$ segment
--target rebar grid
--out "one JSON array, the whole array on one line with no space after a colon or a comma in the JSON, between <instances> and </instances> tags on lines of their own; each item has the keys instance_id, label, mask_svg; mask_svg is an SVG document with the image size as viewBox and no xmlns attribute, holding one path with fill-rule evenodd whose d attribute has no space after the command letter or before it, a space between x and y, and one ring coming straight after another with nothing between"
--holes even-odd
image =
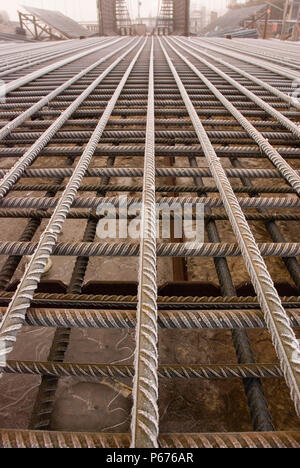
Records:
<instances>
[{"instance_id":1,"label":"rebar grid","mask_svg":"<svg viewBox=\"0 0 300 468\"><path fill-rule=\"evenodd\" d=\"M266 378L286 378L298 416L300 412L300 351L294 330L300 327L300 297L280 297L262 257L280 257L296 292L299 287L299 243L286 240L277 221L289 222L294 230L300 218L298 197L300 190L299 153L299 100L290 96L293 79L300 78L298 65L288 47L286 59L280 62L270 46L267 50L247 51L239 40L225 47L217 40L105 38L69 41L66 50L61 45L29 47L25 57L13 49L0 64L0 76L7 80L6 103L0 104L0 154L5 162L0 171L0 219L29 219L20 239L0 240L0 256L9 256L0 273L0 373L39 375L43 377L29 427L42 431L0 431L1 447L252 447L300 447L300 432L276 432L260 381ZM159 434L158 390L161 379L243 379L254 432L235 434ZM94 434L51 432L51 421L58 380L67 376L98 380L108 377L133 379L132 434ZM231 330L239 364L158 365L158 329L203 330ZM72 328L136 329L135 366L67 363L64 358ZM157 294L157 257L172 257L175 273L177 257L183 258L182 266L191 258L214 258L223 297L171 296ZM85 295L83 289L89 259L96 257L140 257L137 296L120 294L116 283L114 295ZM163 242L155 237L155 202L170 206L175 203L203 204L209 242L186 244L185 240ZM106 203L112 203L121 219L122 204L118 196L128 194L128 207L142 202L140 241L99 242L95 235L97 223L101 218L94 210ZM57 327L48 362L17 360L3 361L14 348L18 332L25 322L28 326ZM37 292L47 261L58 256L74 256L76 261L66 295ZM245 329L269 329L279 361L274 363L256 363ZM257 297L238 297L227 261L227 257L243 257ZM58 237L67 218L88 222L81 242L60 242ZM250 220L264 223L271 237L260 243L253 237ZM223 241L216 228L217 221L231 222L235 242ZM144 168L124 167L118 161L127 158L144 157ZM30 256L23 278L13 287L17 267L24 256ZM49 223L36 242L33 238L45 218ZM114 183L114 177L128 178L128 183ZM243 163L255 160L258 164L254 168ZM227 167L228 157L233 167Z\"/></svg>"}]
</instances>

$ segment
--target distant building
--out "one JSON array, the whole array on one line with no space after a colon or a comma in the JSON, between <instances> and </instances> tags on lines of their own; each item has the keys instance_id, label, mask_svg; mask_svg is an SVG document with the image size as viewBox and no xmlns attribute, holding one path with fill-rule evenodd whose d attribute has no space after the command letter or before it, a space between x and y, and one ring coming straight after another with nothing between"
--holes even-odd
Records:
<instances>
[{"instance_id":1,"label":"distant building","mask_svg":"<svg viewBox=\"0 0 300 468\"><path fill-rule=\"evenodd\" d=\"M15 21L10 21L9 16L6 11L2 10L0 12L0 32L7 34L11 34L20 33L19 23Z\"/></svg>"},{"instance_id":2,"label":"distant building","mask_svg":"<svg viewBox=\"0 0 300 468\"><path fill-rule=\"evenodd\" d=\"M147 33L147 28L145 24L137 23L139 24L134 24L131 26L131 30L133 35L142 36L146 35Z\"/></svg>"},{"instance_id":3,"label":"distant building","mask_svg":"<svg viewBox=\"0 0 300 468\"><path fill-rule=\"evenodd\" d=\"M94 21L80 21L79 24L80 24L86 28L86 29L92 33L96 34L99 33L99 26L98 22Z\"/></svg>"},{"instance_id":4,"label":"distant building","mask_svg":"<svg viewBox=\"0 0 300 468\"><path fill-rule=\"evenodd\" d=\"M146 18L141 18L140 20L142 24L146 25L147 31L147 32L152 33L156 27L157 22L157 18L155 17L150 17Z\"/></svg>"},{"instance_id":5,"label":"distant building","mask_svg":"<svg viewBox=\"0 0 300 468\"><path fill-rule=\"evenodd\" d=\"M2 10L1 12L0 10L0 24L3 25L8 25L10 22L9 17L6 11Z\"/></svg>"},{"instance_id":6,"label":"distant building","mask_svg":"<svg viewBox=\"0 0 300 468\"><path fill-rule=\"evenodd\" d=\"M196 35L200 34L200 32L208 23L207 12L206 7L203 7L199 10L195 10L191 12L191 18L190 23L191 33Z\"/></svg>"}]
</instances>

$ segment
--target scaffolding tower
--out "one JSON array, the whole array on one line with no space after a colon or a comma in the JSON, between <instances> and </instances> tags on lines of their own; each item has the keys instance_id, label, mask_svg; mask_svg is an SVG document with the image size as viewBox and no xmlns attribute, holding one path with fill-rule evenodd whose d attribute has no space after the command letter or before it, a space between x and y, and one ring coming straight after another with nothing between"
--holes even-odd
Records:
<instances>
[{"instance_id":1,"label":"scaffolding tower","mask_svg":"<svg viewBox=\"0 0 300 468\"><path fill-rule=\"evenodd\" d=\"M171 34L173 31L174 22L173 24L174 9L174 4L173 0L162 0L160 8L159 15L157 19L157 30L158 34Z\"/></svg>"},{"instance_id":2,"label":"scaffolding tower","mask_svg":"<svg viewBox=\"0 0 300 468\"><path fill-rule=\"evenodd\" d=\"M190 35L190 0L162 0L161 2L160 9L157 21L157 30L158 34L163 34L165 35L172 34L188 36Z\"/></svg>"},{"instance_id":3,"label":"scaffolding tower","mask_svg":"<svg viewBox=\"0 0 300 468\"><path fill-rule=\"evenodd\" d=\"M126 33L126 29L128 30L132 27L132 22L130 17L128 8L126 0L116 0L116 18L117 28L118 32L125 33Z\"/></svg>"}]
</instances>

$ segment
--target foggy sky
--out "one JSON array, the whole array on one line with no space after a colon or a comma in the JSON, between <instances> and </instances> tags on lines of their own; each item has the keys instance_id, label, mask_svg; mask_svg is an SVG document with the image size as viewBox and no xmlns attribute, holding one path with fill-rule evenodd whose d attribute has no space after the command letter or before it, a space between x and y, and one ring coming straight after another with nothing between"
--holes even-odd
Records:
<instances>
[{"instance_id":1,"label":"foggy sky","mask_svg":"<svg viewBox=\"0 0 300 468\"><path fill-rule=\"evenodd\" d=\"M49 9L54 10L58 10L78 21L95 21L97 17L96 14L96 0L1 0L0 10L6 10L12 20L18 19L16 12L19 6L25 5ZM211 10L215 10L221 12L225 12L226 8L227 0L192 0L192 6L197 8L206 5ZM158 9L158 0L142 0L141 17L156 16ZM137 8L138 0L128 0L128 2L132 16L137 16Z\"/></svg>"}]
</instances>

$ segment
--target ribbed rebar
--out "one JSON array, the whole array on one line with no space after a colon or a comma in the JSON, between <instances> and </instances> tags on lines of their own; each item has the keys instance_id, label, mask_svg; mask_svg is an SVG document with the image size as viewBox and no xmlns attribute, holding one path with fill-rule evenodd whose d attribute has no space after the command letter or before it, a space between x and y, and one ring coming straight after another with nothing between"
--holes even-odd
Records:
<instances>
[{"instance_id":1,"label":"ribbed rebar","mask_svg":"<svg viewBox=\"0 0 300 468\"><path fill-rule=\"evenodd\" d=\"M112 141L117 143L121 140L135 142L144 142L146 135L144 131L138 130L106 130L103 136L104 140ZM244 140L249 141L254 133L239 131L225 131L227 130L215 131L207 131L209 138L213 141L228 140L239 143L240 140ZM55 143L62 143L70 141L74 142L83 142L91 137L93 131L86 131L82 130L57 132L57 128L56 131L52 136ZM274 148L268 143L268 140L283 140L292 143L297 143L297 138L289 132L259 132L253 127L254 130L260 134L260 142L263 149L268 148L274 152ZM198 139L193 131L185 130L157 130L154 135L158 141L162 140L164 142L167 140L180 139L184 140L189 139L192 141ZM3 141L7 143L22 142L34 142L43 136L43 132L16 132L7 136ZM251 125L249 121L245 119L248 124ZM233 109L237 110L234 106ZM57 119L54 124L59 120Z\"/></svg>"},{"instance_id":2,"label":"ribbed rebar","mask_svg":"<svg viewBox=\"0 0 300 468\"><path fill-rule=\"evenodd\" d=\"M136 312L128 310L124 311L83 309L77 309L71 308L67 309L57 307L53 309L46 309L30 308L26 315L26 324L31 326L46 327L72 328L133 329L136 327ZM191 306L189 310L176 310L174 306L173 310L160 310L158 316L158 327L164 329L234 329L238 330L262 328L266 328L266 323L263 314L260 310L204 310L193 310ZM300 303L297 310L287 309L287 313L292 327L300 327ZM5 316L5 309L0 307L0 320ZM244 306L241 302L240 307ZM163 305L164 304L160 304L160 309Z\"/></svg>"},{"instance_id":3,"label":"ribbed rebar","mask_svg":"<svg viewBox=\"0 0 300 468\"><path fill-rule=\"evenodd\" d=\"M273 431L275 428L272 419L268 404L261 381L257 378L244 378L243 383L251 417L252 426L255 431ZM247 363L255 363L255 358L252 346L246 330L233 328L232 331L232 339L238 361L240 364ZM214 258L214 262L221 288L223 295L236 295L237 293L232 277L228 263L227 258L221 257L219 258ZM213 242L220 242L220 237L217 224L214 220L209 219L206 225L208 239ZM196 176L194 180L197 186L203 187L203 179ZM195 157L191 155L190 164L193 168L197 166L197 161Z\"/></svg>"},{"instance_id":4,"label":"ribbed rebar","mask_svg":"<svg viewBox=\"0 0 300 468\"><path fill-rule=\"evenodd\" d=\"M126 378L133 378L135 374L134 366L94 364L64 363L55 362L38 362L12 361L8 360L4 372L12 374L24 374L43 375L57 377L68 377L72 376L76 377L95 378L111 377ZM156 370L157 377L166 379L179 378L192 379L190 378L205 379L253 378L267 378L282 377L282 372L279 365L273 364L231 364L228 365L160 366ZM144 441L142 448L147 448Z\"/></svg>"},{"instance_id":5,"label":"ribbed rebar","mask_svg":"<svg viewBox=\"0 0 300 468\"><path fill-rule=\"evenodd\" d=\"M33 409L29 425L29 429L40 430L48 430L51 426L51 420L59 378L45 375L42 379ZM71 327L58 327L55 332L48 358L48 361L52 361L63 362L67 350L70 342L71 332ZM80 294L81 292L89 259L89 257L77 257L68 289L69 294ZM86 229L82 240L88 242L93 242L96 233L97 221L93 219L89 219L87 223ZM114 162L114 158L110 158L108 162L108 166ZM97 194L101 193L101 185L97 187ZM110 180L105 179L106 183Z\"/></svg>"},{"instance_id":6,"label":"ribbed rebar","mask_svg":"<svg viewBox=\"0 0 300 468\"><path fill-rule=\"evenodd\" d=\"M80 96L74 101L69 106L53 124L43 133L36 139L35 137L35 142L16 163L4 177L0 182L0 199L4 197L10 189L22 175L25 169L35 160L42 149L50 142L53 137L74 112L85 100L88 96L123 59L134 49L137 44L135 44L118 57L98 78L96 78L86 90L82 92ZM114 53L110 53L104 58L106 59L110 58ZM91 133L90 138L94 137L94 133ZM9 134L6 139L12 136ZM105 111L102 118L105 117Z\"/></svg>"},{"instance_id":7,"label":"ribbed rebar","mask_svg":"<svg viewBox=\"0 0 300 468\"><path fill-rule=\"evenodd\" d=\"M183 434L161 434L158 441L159 447L163 449L176 448L180 449L203 448L209 449L218 448L285 448L300 448L300 432L296 431L292 432L250 433L233 433ZM114 449L129 448L131 440L130 434L119 434L60 432L24 431L0 430L0 448L46 448L50 449L59 448L107 448Z\"/></svg>"},{"instance_id":8,"label":"ribbed rebar","mask_svg":"<svg viewBox=\"0 0 300 468\"><path fill-rule=\"evenodd\" d=\"M19 209L0 209L0 218L6 218L11 219L18 218L23 219L23 218L46 219L51 217L51 211ZM255 214L245 213L246 219L252 221L300 221L300 215L291 213L287 214L282 214L278 213ZM69 219L86 219L91 218L95 220L103 219L103 215L94 213L90 214L88 211L78 210L71 210L66 217ZM225 213L223 214L204 215L204 220L206 221L210 220L217 221L225 221L229 219L226 213ZM171 211L170 216L170 220L174 219L174 215ZM127 219L134 219L134 215L129 215ZM192 215L193 219L196 219L196 215ZM119 219L118 213L115 219ZM161 219L161 213L158 218Z\"/></svg>"},{"instance_id":9,"label":"ribbed rebar","mask_svg":"<svg viewBox=\"0 0 300 468\"><path fill-rule=\"evenodd\" d=\"M144 41L128 68L115 91L113 96L110 101L79 161L65 191L60 199L55 211L40 239L38 246L28 265L24 275L1 323L0 328L0 356L4 358L8 354L12 351L17 334L24 321L25 315L48 259L55 245L63 223L70 208L85 172L92 158L94 150L98 143L113 109L132 70L138 58L145 46L146 41ZM101 76L102 78L122 60L124 56L121 56ZM124 55L126 56L136 46L132 46ZM3 368L3 359L0 367Z\"/></svg>"},{"instance_id":10,"label":"ribbed rebar","mask_svg":"<svg viewBox=\"0 0 300 468\"><path fill-rule=\"evenodd\" d=\"M158 395L158 377L157 373L158 359L158 340L157 307L156 301L157 293L156 260L156 217L155 194L155 137L154 94L154 51L152 38L149 66L149 81L146 134L143 191L143 196L141 212L141 231L139 269L139 283L136 334L135 369L134 375L132 421L131 425L132 435L132 448L158 448L157 440L159 432Z\"/></svg>"},{"instance_id":11,"label":"ribbed rebar","mask_svg":"<svg viewBox=\"0 0 300 468\"><path fill-rule=\"evenodd\" d=\"M47 66L39 69L19 78L13 80L6 84L6 92L7 94L43 76L48 74L53 71L58 69L73 61L74 56L72 56L54 63ZM79 49L90 48L91 44L88 43L84 45L77 48Z\"/></svg>"},{"instance_id":12,"label":"ribbed rebar","mask_svg":"<svg viewBox=\"0 0 300 468\"><path fill-rule=\"evenodd\" d=\"M178 86L200 142L204 149L206 158L215 180L235 234L241 249L250 276L258 296L278 356L287 384L290 389L292 399L295 405L296 412L300 417L300 354L299 345L283 308L271 277L264 262L251 231L220 162L182 82L161 40L159 41L171 71ZM217 92L216 88L207 80L203 76L184 56L168 43L174 52L199 76L203 77L213 91Z\"/></svg>"},{"instance_id":13,"label":"ribbed rebar","mask_svg":"<svg viewBox=\"0 0 300 468\"><path fill-rule=\"evenodd\" d=\"M263 197L251 198L245 197L236 199L241 208L265 208L269 209L274 208L286 208L288 209L300 207L300 200L292 195L289 197ZM58 200L41 197L30 197L24 198L11 196L0 200L0 208L20 208L25 209L29 208L40 209L54 209L58 204ZM194 208L197 205L201 205L211 208L223 208L223 200L216 197L203 198L199 197L156 197L156 203L165 206L180 206L189 205ZM103 204L115 207L120 207L125 203L124 198L114 197L105 197L101 198L95 197L77 197L72 200L72 208L79 208L96 209ZM127 207L130 208L134 205L141 204L142 199L135 197L127 197Z\"/></svg>"},{"instance_id":14,"label":"ribbed rebar","mask_svg":"<svg viewBox=\"0 0 300 468\"><path fill-rule=\"evenodd\" d=\"M52 255L61 256L88 257L136 257L140 255L141 251L139 243L129 242L123 243L119 242L115 243L91 242L78 242L76 243L57 243L52 251ZM242 255L242 249L238 244L220 243L206 243L188 242L186 243L159 243L156 249L153 249L157 256L162 257L212 257L216 258L225 257L238 257ZM300 256L300 243L265 243L256 245L262 257L295 257ZM38 246L37 242L8 242L0 242L0 255L28 256L33 254ZM154 236L156 235L154 230Z\"/></svg>"},{"instance_id":15,"label":"ribbed rebar","mask_svg":"<svg viewBox=\"0 0 300 468\"><path fill-rule=\"evenodd\" d=\"M6 124L0 131L0 141L26 121L29 118L45 106L57 96L80 79L102 63L106 60L111 56L117 53L122 49L118 49L107 56L97 61L74 76L45 96L45 92L43 95L44 97L34 104L28 109L13 120ZM122 39L118 39L108 44L104 44L76 55L72 57L72 61L75 61L90 54L94 53L103 49L120 41ZM125 47L129 44L126 44L122 47Z\"/></svg>"},{"instance_id":16,"label":"ribbed rebar","mask_svg":"<svg viewBox=\"0 0 300 468\"><path fill-rule=\"evenodd\" d=\"M287 94L280 91L276 88L270 85L266 82L251 74L233 65L226 61L214 56L213 59L215 62L219 63L232 70L243 76L252 82L256 84L283 100L297 109L300 110L300 103L296 99L292 97ZM221 54L231 56L232 58L232 54L222 50ZM208 56L208 54L201 49L201 54ZM193 47L196 51L200 52L200 50ZM191 43L195 44L192 40ZM212 48L211 48L213 50L217 50Z\"/></svg>"},{"instance_id":17,"label":"ribbed rebar","mask_svg":"<svg viewBox=\"0 0 300 468\"><path fill-rule=\"evenodd\" d=\"M143 177L143 170L136 168L89 168L84 177ZM156 177L183 177L183 178L199 176L204 177L212 177L211 173L209 168L156 168L155 173ZM263 178L280 178L281 176L278 170L260 168L250 169L232 169L228 168L223 170L225 170L227 177L235 178L240 177ZM49 177L59 178L66 177L71 177L74 171L74 168L49 168L43 169L33 168L26 170L22 177L32 178ZM110 154L117 156L121 149L116 150L112 147L107 154L105 149L100 149L104 157ZM74 156L82 155L82 149L71 148L74 152ZM6 175L9 170L0 170L0 176ZM189 151L186 146L186 154L193 153L193 148ZM59 148L53 152L59 155ZM172 150L176 153L178 146ZM297 175L300 175L300 171L296 171ZM72 155L72 151L66 153ZM48 148L49 151L55 148ZM239 152L243 150L237 148ZM226 151L226 156L230 153ZM199 153L198 149L194 152Z\"/></svg>"},{"instance_id":18,"label":"ribbed rebar","mask_svg":"<svg viewBox=\"0 0 300 468\"><path fill-rule=\"evenodd\" d=\"M125 448L300 447L300 432L276 432L273 398L264 394L263 379L286 379L298 416L300 412L300 351L293 329L300 327L300 297L295 295L300 284L300 246L295 235L300 218L299 126L300 100L292 96L294 79L300 77L300 61L292 44L267 41L204 39L161 38L143 39L113 37L60 43L0 46L0 74L7 80L6 102L0 102L0 156L3 160L0 176L0 219L20 225L21 236L5 227L0 246L0 256L6 256L0 274L0 303L0 374L41 376L41 380L27 431L0 430L0 447L96 447ZM241 379L254 433L159 434L158 390L172 383L176 387L178 379L204 379L199 385L217 385L214 380ZM59 380L65 377L95 384L108 380L133 380L132 396L131 434L55 432L52 418ZM190 365L190 361L158 365L158 330L176 337L193 330L197 333L232 335L236 358L234 364L227 359ZM127 334L133 329L136 333L135 359L127 365L65 362L72 328ZM57 329L43 361L5 360L15 344L18 331L24 325ZM115 222L116 233L126 211L127 222L134 220L140 224L140 238L96 239L97 226L106 220ZM249 340L248 330L269 330L279 360L272 363L256 362L256 349ZM182 228L187 226L179 214L188 204L192 226L198 225L198 203L204 208L203 227L207 236L203 242L187 242L188 238L174 233L175 222L180 221ZM66 256L66 267L73 266L70 283L54 282L57 256ZM110 281L94 265L109 263L119 264L122 282ZM164 208L170 214L171 233L164 239L156 238L159 222L165 220ZM173 266L173 273L161 287L157 282L158 256L160 264ZM237 270L244 260L251 281L241 285ZM74 235L58 243L65 219L73 220L64 230L65 236L74 225ZM137 257L139 261L138 279L127 276L127 262L137 266ZM42 280L43 269L51 256L55 268ZM26 270L19 282L17 267L26 255ZM283 268L282 275L274 271L275 286L271 278L274 263ZM41 291L66 291L60 294L36 292ZM214 282L206 286L206 278L214 278ZM272 267L267 271L264 256ZM106 218L106 206L113 208ZM252 227L246 221L260 222ZM210 273L208 264L216 268Z\"/></svg>"},{"instance_id":19,"label":"ribbed rebar","mask_svg":"<svg viewBox=\"0 0 300 468\"><path fill-rule=\"evenodd\" d=\"M300 194L300 178L291 167L274 148L268 141L268 136L260 133L242 114L237 108L222 95L218 90L203 74L198 71L196 67L171 46L174 51L179 54L183 59L197 75L208 87L229 112L230 112L246 131L251 138L255 141L282 175L291 185L296 191L299 196ZM187 48L180 45L180 47L223 78L229 82L257 103L274 117L276 117L283 125L293 126L293 132L299 139L300 133L299 127L285 119L282 115L248 90L209 62L190 51Z\"/></svg>"},{"instance_id":20,"label":"ribbed rebar","mask_svg":"<svg viewBox=\"0 0 300 468\"><path fill-rule=\"evenodd\" d=\"M86 308L99 309L99 308L120 310L136 310L137 306L137 296L130 295L126 296L120 295L92 295L80 294L82 295L66 294L37 293L32 296L34 304L42 307L46 305L50 307L69 308ZM182 310L226 310L229 308L233 310L240 310L257 309L259 302L257 297L232 296L228 297L222 296L199 297L195 296L158 296L157 301L159 309ZM296 309L300 308L300 296L285 296L280 298L285 309ZM1 304L9 304L15 293L9 292L0 292L0 300Z\"/></svg>"}]
</instances>

